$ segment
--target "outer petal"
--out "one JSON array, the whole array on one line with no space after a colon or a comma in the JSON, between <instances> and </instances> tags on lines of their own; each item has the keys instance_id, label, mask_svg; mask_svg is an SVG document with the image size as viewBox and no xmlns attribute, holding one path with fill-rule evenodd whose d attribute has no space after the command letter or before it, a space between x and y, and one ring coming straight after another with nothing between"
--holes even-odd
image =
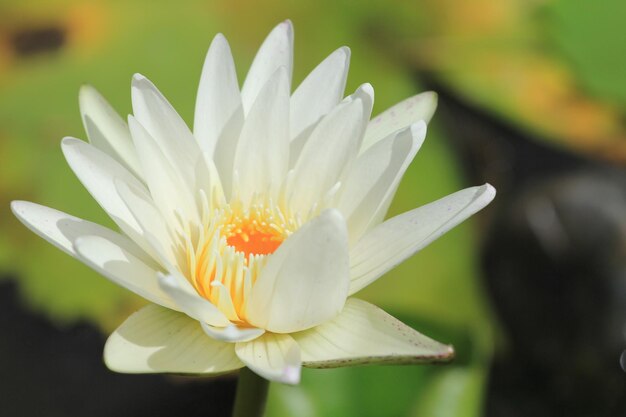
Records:
<instances>
[{"instance_id":1,"label":"outer petal","mask_svg":"<svg viewBox=\"0 0 626 417\"><path fill-rule=\"evenodd\" d=\"M286 20L275 27L270 33L261 46L253 61L242 88L241 95L245 115L247 115L256 100L258 95L272 75L281 67L285 67L289 87L291 82L293 63L293 27L290 21Z\"/></svg>"},{"instance_id":2,"label":"outer petal","mask_svg":"<svg viewBox=\"0 0 626 417\"><path fill-rule=\"evenodd\" d=\"M417 332L375 306L360 300L352 298L347 301L344 311L335 319L312 329L292 335L300 347L304 366L315 368L329 368L349 365L379 363L396 364L419 363L429 363L451 360L454 354L452 347L441 344Z\"/></svg>"},{"instance_id":3,"label":"outer petal","mask_svg":"<svg viewBox=\"0 0 626 417\"><path fill-rule=\"evenodd\" d=\"M306 128L328 113L340 102L343 97L349 66L350 52L349 47L341 47L330 55L315 68L296 89L291 98L290 139L294 139Z\"/></svg>"},{"instance_id":4,"label":"outer petal","mask_svg":"<svg viewBox=\"0 0 626 417\"><path fill-rule=\"evenodd\" d=\"M202 323L202 327L206 334L215 339L226 342L245 342L253 340L259 337L265 333L265 330L252 327L242 327L232 324L225 327L217 327Z\"/></svg>"},{"instance_id":5,"label":"outer petal","mask_svg":"<svg viewBox=\"0 0 626 417\"><path fill-rule=\"evenodd\" d=\"M62 142L62 149L68 163L80 181L100 205L123 231L143 248L147 247L141 236L140 227L118 194L115 185L115 180L126 182L137 188L145 190L145 186L116 161L100 150L80 140L72 138L64 138Z\"/></svg>"},{"instance_id":6,"label":"outer petal","mask_svg":"<svg viewBox=\"0 0 626 417\"><path fill-rule=\"evenodd\" d=\"M180 373L222 373L241 368L243 365L236 356L232 344L217 341L206 336L198 322L183 314L154 305L149 305L129 317L107 340L104 350L104 358L107 365L111 370L127 373L159 373L163 372Z\"/></svg>"},{"instance_id":7,"label":"outer petal","mask_svg":"<svg viewBox=\"0 0 626 417\"><path fill-rule=\"evenodd\" d=\"M346 179L337 206L347 219L351 242L355 241L363 235L369 229L382 221L405 171L413 159L424 140L426 132L426 124L421 121L377 143L357 158L353 167Z\"/></svg>"},{"instance_id":8,"label":"outer petal","mask_svg":"<svg viewBox=\"0 0 626 417\"><path fill-rule=\"evenodd\" d=\"M194 121L194 135L198 141L201 148L212 156L218 139L228 122L234 117L236 112L241 106L241 100L235 67L229 45L226 39L222 34L218 34L213 40L210 47L203 68L196 103Z\"/></svg>"},{"instance_id":9,"label":"outer petal","mask_svg":"<svg viewBox=\"0 0 626 417\"><path fill-rule=\"evenodd\" d=\"M303 330L320 324L336 316L342 309L346 299L349 279L347 230L344 219L337 210L329 209L303 226L286 240L269 258L252 289L251 295L247 305L246 315L250 323L258 327L277 333L287 333Z\"/></svg>"},{"instance_id":10,"label":"outer petal","mask_svg":"<svg viewBox=\"0 0 626 417\"><path fill-rule=\"evenodd\" d=\"M477 187L472 187L455 193L434 202L402 214L386 221L373 229L368 233L352 247L350 252L351 270L350 295L366 286L416 252L421 249L470 216L488 204L495 196L495 189L489 184Z\"/></svg>"},{"instance_id":11,"label":"outer petal","mask_svg":"<svg viewBox=\"0 0 626 417\"><path fill-rule=\"evenodd\" d=\"M301 367L300 350L297 344L291 336L282 334L277 334L267 333L262 336L250 342L240 342L235 345L235 351L240 360L249 368L259 375L267 379L288 384L298 384L300 380Z\"/></svg>"},{"instance_id":12,"label":"outer petal","mask_svg":"<svg viewBox=\"0 0 626 417\"><path fill-rule=\"evenodd\" d=\"M172 298L178 307L177 310L184 312L195 320L213 325L222 327L230 325L230 321L210 302L197 294L191 285L185 285L186 281L183 277L177 277L169 275L158 274L158 284L161 289Z\"/></svg>"},{"instance_id":13,"label":"outer petal","mask_svg":"<svg viewBox=\"0 0 626 417\"><path fill-rule=\"evenodd\" d=\"M238 182L233 189L245 203L256 193L264 193L278 190L286 174L289 157L288 119L289 115L289 88L287 76L285 71L282 67L272 76L258 96L245 121L235 156L234 169L238 177Z\"/></svg>"},{"instance_id":14,"label":"outer petal","mask_svg":"<svg viewBox=\"0 0 626 417\"><path fill-rule=\"evenodd\" d=\"M79 102L83 123L90 142L99 149L107 153L114 158L132 172L138 179L142 177L138 159L130 137L128 127L124 121L103 97L99 93L96 89L89 85L85 85L81 87L79 95Z\"/></svg>"},{"instance_id":15,"label":"outer petal","mask_svg":"<svg viewBox=\"0 0 626 417\"><path fill-rule=\"evenodd\" d=\"M390 108L371 120L366 131L361 150L363 152L378 141L401 129L405 128L411 124L421 120L428 123L433 115L437 105L437 95L433 92L424 92L403 101Z\"/></svg>"},{"instance_id":16,"label":"outer petal","mask_svg":"<svg viewBox=\"0 0 626 417\"><path fill-rule=\"evenodd\" d=\"M175 302L164 292L160 289L157 283L157 270L143 262L127 249L129 242L122 242L118 243L99 236L81 236L74 241L74 248L82 261L115 283L133 292L150 301L168 308L178 309ZM125 238L120 236L120 240Z\"/></svg>"}]
</instances>

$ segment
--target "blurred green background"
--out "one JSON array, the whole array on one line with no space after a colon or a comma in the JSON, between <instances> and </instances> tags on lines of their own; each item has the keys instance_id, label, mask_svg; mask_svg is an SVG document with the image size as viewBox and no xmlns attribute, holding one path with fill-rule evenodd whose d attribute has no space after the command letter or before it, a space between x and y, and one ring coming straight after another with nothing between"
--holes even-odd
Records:
<instances>
[{"instance_id":1,"label":"blurred green background","mask_svg":"<svg viewBox=\"0 0 626 417\"><path fill-rule=\"evenodd\" d=\"M422 79L434 79L461 100L525 132L530 132L537 141L614 165L626 161L626 131L623 120L626 103L626 37L622 34L626 3L620 0L594 2L570 0L466 0L284 1L147 1L1 0L0 5L0 266L3 276L17 281L23 308L44 315L61 329L83 319L98 326L106 335L144 301L106 280L29 232L9 213L9 201L16 199L34 201L106 225L113 226L66 166L58 144L63 136L85 137L79 117L77 94L81 83L93 84L123 116L130 112L130 78L137 71L147 76L160 88L187 122L191 123L197 85L204 56L213 36L220 31L229 39L241 81L260 43L274 25L289 17L295 26L295 86L321 60L339 46L347 45L353 50L347 92L368 81L376 88L375 114L423 89ZM273 386L267 416L379 416L468 417L482 415L488 371L495 348L503 343L481 283L478 255L490 210L454 230L363 291L361 295L422 332L456 347L457 360L446 366L371 367L305 371L299 387ZM397 214L470 185L446 136L447 132L436 113L426 141L404 179L389 215ZM498 185L498 178L485 179Z\"/></svg>"}]
</instances>

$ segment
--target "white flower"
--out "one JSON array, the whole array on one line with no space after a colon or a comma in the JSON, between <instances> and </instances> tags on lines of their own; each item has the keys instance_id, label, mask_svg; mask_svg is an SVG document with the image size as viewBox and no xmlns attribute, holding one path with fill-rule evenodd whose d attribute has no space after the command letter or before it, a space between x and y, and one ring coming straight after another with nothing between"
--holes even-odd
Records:
<instances>
[{"instance_id":1,"label":"white flower","mask_svg":"<svg viewBox=\"0 0 626 417\"><path fill-rule=\"evenodd\" d=\"M75 174L122 231L117 232L58 211L28 202L12 202L14 214L36 233L115 282L154 303L133 314L108 338L104 358L111 369L124 372L222 373L246 366L267 379L290 383L299 382L301 366L330 367L369 362L408 363L447 359L453 350L414 331L376 307L351 296L490 202L496 193L489 184L468 189L382 222L402 175L422 143L437 100L432 92L410 98L369 121L374 97L372 87L367 83L342 100L349 63L349 48L340 48L329 56L291 93L293 30L290 22L283 22L272 31L260 49L240 91L229 46L221 34L213 40L204 65L197 99L193 133L152 83L139 74L132 81L132 112L127 125L92 87L81 88L80 107L90 144L70 137L62 141L63 152Z\"/></svg>"}]
</instances>

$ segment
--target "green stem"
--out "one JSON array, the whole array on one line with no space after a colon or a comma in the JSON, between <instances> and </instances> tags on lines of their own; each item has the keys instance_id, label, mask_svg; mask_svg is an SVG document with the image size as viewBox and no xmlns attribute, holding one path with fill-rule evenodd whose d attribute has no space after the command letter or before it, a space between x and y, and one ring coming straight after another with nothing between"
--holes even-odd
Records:
<instances>
[{"instance_id":1,"label":"green stem","mask_svg":"<svg viewBox=\"0 0 626 417\"><path fill-rule=\"evenodd\" d=\"M232 417L262 417L264 414L269 385L269 381L259 376L245 367L239 372L239 377L236 394L234 407Z\"/></svg>"}]
</instances>

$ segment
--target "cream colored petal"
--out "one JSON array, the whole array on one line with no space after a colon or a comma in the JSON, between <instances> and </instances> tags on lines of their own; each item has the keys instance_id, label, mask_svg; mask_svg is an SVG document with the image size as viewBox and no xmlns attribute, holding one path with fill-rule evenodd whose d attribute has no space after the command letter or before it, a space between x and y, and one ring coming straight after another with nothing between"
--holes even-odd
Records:
<instances>
[{"instance_id":1,"label":"cream colored petal","mask_svg":"<svg viewBox=\"0 0 626 417\"><path fill-rule=\"evenodd\" d=\"M291 98L290 137L293 141L304 129L313 124L323 116L328 113L340 102L343 97L349 67L350 51L349 47L341 47L330 55L315 68L296 89Z\"/></svg>"},{"instance_id":2,"label":"cream colored petal","mask_svg":"<svg viewBox=\"0 0 626 417\"><path fill-rule=\"evenodd\" d=\"M357 158L343 185L337 207L348 220L348 227L351 242L355 242L368 230L382 221L405 171L413 159L424 140L426 132L426 123L419 122L378 142Z\"/></svg>"},{"instance_id":3,"label":"cream colored petal","mask_svg":"<svg viewBox=\"0 0 626 417\"><path fill-rule=\"evenodd\" d=\"M361 149L361 152L363 152L380 140L401 129L421 120L428 124L433 115L437 105L437 94L433 92L424 92L403 101L390 108L371 120L367 128Z\"/></svg>"},{"instance_id":4,"label":"cream colored petal","mask_svg":"<svg viewBox=\"0 0 626 417\"><path fill-rule=\"evenodd\" d=\"M255 373L269 380L294 385L300 382L301 367L300 350L297 344L291 336L282 334L265 333L265 334L249 342L240 342L235 344L235 351L240 360Z\"/></svg>"},{"instance_id":5,"label":"cream colored petal","mask_svg":"<svg viewBox=\"0 0 626 417\"><path fill-rule=\"evenodd\" d=\"M87 133L90 143L109 155L118 161L134 175L138 178L142 178L142 176L136 152L133 146L128 127L124 121L119 115L101 95L95 88L89 85L84 85L80 88L79 97L79 103L84 127Z\"/></svg>"},{"instance_id":6,"label":"cream colored petal","mask_svg":"<svg viewBox=\"0 0 626 417\"><path fill-rule=\"evenodd\" d=\"M288 333L305 329L318 325L336 316L342 309L347 295L348 285L348 245L345 221L337 210L329 209L303 226L286 240L281 245L268 259L252 289L251 295L247 305L246 316L252 325L277 333Z\"/></svg>"},{"instance_id":7,"label":"cream colored petal","mask_svg":"<svg viewBox=\"0 0 626 417\"><path fill-rule=\"evenodd\" d=\"M352 100L348 100L339 105L319 122L304 145L302 150L293 170L293 177L290 183L288 193L289 204L292 209L305 217L309 212L340 179L356 156L361 138L364 119L362 98L357 98Z\"/></svg>"},{"instance_id":8,"label":"cream colored petal","mask_svg":"<svg viewBox=\"0 0 626 417\"><path fill-rule=\"evenodd\" d=\"M135 187L145 190L145 186L120 164L108 155L93 146L75 138L64 138L62 142L62 150L69 165L81 182L93 197L122 230L126 234L135 242L140 243L142 240L139 226L130 212L118 194L115 185L115 181L121 181L131 184Z\"/></svg>"},{"instance_id":9,"label":"cream colored petal","mask_svg":"<svg viewBox=\"0 0 626 417\"><path fill-rule=\"evenodd\" d=\"M245 121L237 147L234 163L234 169L237 173L238 181L232 190L245 204L256 193L269 194L275 197L286 175L289 158L289 133L288 129L289 111L289 88L287 76L282 66L269 80L259 94Z\"/></svg>"},{"instance_id":10,"label":"cream colored petal","mask_svg":"<svg viewBox=\"0 0 626 417\"><path fill-rule=\"evenodd\" d=\"M175 301L159 288L157 281L157 270L152 266L142 261L127 249L131 242L120 242L123 237L114 242L100 236L80 236L74 242L74 248L79 258L88 265L115 283L133 292L150 301L169 308L177 308Z\"/></svg>"},{"instance_id":11,"label":"cream colored petal","mask_svg":"<svg viewBox=\"0 0 626 417\"><path fill-rule=\"evenodd\" d=\"M132 102L134 117L145 129L153 139L164 156L183 179L192 189L195 185L194 170L198 160L201 156L201 151L199 146L188 127L172 106L156 87L145 77L139 74L134 74L132 82ZM145 169L144 163L142 162L144 177L151 173ZM141 160L141 150L137 149L138 155ZM133 126L129 126L133 135Z\"/></svg>"},{"instance_id":12,"label":"cream colored petal","mask_svg":"<svg viewBox=\"0 0 626 417\"><path fill-rule=\"evenodd\" d=\"M175 302L178 307L178 310L184 312L195 320L215 326L222 327L230 325L230 321L221 313L217 307L207 300L203 298L189 285L184 285L185 278L169 274L168 275L158 274L158 285L162 291L169 295Z\"/></svg>"},{"instance_id":13,"label":"cream colored petal","mask_svg":"<svg viewBox=\"0 0 626 417\"><path fill-rule=\"evenodd\" d=\"M265 333L265 330L253 327L243 327L232 324L225 327L218 327L209 325L205 323L201 323L204 331L211 337L217 340L231 343L240 342L245 342L253 340Z\"/></svg>"},{"instance_id":14,"label":"cream colored petal","mask_svg":"<svg viewBox=\"0 0 626 417\"><path fill-rule=\"evenodd\" d=\"M241 108L241 100L237 76L230 48L226 39L222 34L217 34L213 40L207 54L203 68L197 95L194 120L194 134L202 149L212 157L218 139L228 122L235 116L235 112Z\"/></svg>"},{"instance_id":15,"label":"cream colored petal","mask_svg":"<svg viewBox=\"0 0 626 417\"><path fill-rule=\"evenodd\" d=\"M389 219L373 229L360 239L350 250L350 273L351 277L350 294L354 293L366 286L403 261L488 204L495 196L495 190L489 183L485 185L462 190L436 201Z\"/></svg>"},{"instance_id":16,"label":"cream colored petal","mask_svg":"<svg viewBox=\"0 0 626 417\"><path fill-rule=\"evenodd\" d=\"M268 81L280 67L284 67L286 71L288 90L290 90L293 64L293 27L290 21L286 20L275 27L270 33L264 41L256 55L247 75L241 91L241 95L244 112L247 115L256 101L257 97Z\"/></svg>"},{"instance_id":17,"label":"cream colored petal","mask_svg":"<svg viewBox=\"0 0 626 417\"><path fill-rule=\"evenodd\" d=\"M376 363L395 364L428 363L447 361L452 359L454 352L451 346L444 345L425 336L407 326L377 307L361 300L350 298L341 314L333 320L312 329L292 335L300 347L304 366L315 368L327 368Z\"/></svg>"},{"instance_id":18,"label":"cream colored petal","mask_svg":"<svg viewBox=\"0 0 626 417\"><path fill-rule=\"evenodd\" d=\"M149 305L129 317L107 340L104 350L105 363L111 370L126 373L172 373L211 374L228 372L244 366L235 354L233 344L218 341L206 336L198 322L183 314L154 305Z\"/></svg>"},{"instance_id":19,"label":"cream colored petal","mask_svg":"<svg viewBox=\"0 0 626 417\"><path fill-rule=\"evenodd\" d=\"M145 173L145 179L155 204L163 214L165 218L172 227L181 226L177 220L182 215L185 220L193 221L197 223L199 219L198 209L194 198L192 185L186 182L180 171L175 168L167 158L155 140L138 120L129 115L129 125L135 146L138 151L141 164Z\"/></svg>"}]
</instances>

